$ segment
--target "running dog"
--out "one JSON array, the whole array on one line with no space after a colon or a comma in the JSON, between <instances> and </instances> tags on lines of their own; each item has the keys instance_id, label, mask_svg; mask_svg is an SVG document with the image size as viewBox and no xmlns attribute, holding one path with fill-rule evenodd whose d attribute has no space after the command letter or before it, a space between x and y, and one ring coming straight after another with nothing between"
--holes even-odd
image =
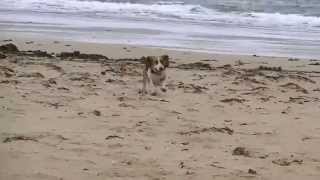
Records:
<instances>
[{"instance_id":1,"label":"running dog","mask_svg":"<svg viewBox=\"0 0 320 180\"><path fill-rule=\"evenodd\" d=\"M167 77L166 72L166 68L169 67L169 57L168 55L164 55L159 57L153 56L144 57L142 58L144 65L145 63L145 67L143 71L143 81L142 94L146 94L148 93L147 89L147 85L149 85L149 88L152 88L151 95L157 95L159 91L159 88L162 92L166 92L165 81Z\"/></svg>"}]
</instances>

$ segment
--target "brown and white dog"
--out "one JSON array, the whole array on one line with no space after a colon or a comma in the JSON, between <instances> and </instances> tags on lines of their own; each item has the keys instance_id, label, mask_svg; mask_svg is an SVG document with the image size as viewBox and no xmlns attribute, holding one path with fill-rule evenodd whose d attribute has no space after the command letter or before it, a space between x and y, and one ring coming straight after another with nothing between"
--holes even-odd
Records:
<instances>
[{"instance_id":1,"label":"brown and white dog","mask_svg":"<svg viewBox=\"0 0 320 180\"><path fill-rule=\"evenodd\" d=\"M166 92L165 81L167 77L166 72L166 68L169 67L169 57L168 55L164 55L159 57L153 56L144 57L142 58L144 62L145 66L145 68L143 72L143 81L142 94L144 94L148 93L147 90L147 85L149 85L149 88L153 88L152 89L151 95L157 95L159 90L159 88L162 92Z\"/></svg>"}]
</instances>

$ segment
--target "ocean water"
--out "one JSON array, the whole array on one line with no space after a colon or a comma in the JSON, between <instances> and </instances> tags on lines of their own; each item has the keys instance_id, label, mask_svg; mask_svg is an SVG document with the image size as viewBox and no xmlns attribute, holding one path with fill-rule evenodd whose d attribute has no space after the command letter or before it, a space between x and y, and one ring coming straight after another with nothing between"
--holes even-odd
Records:
<instances>
[{"instance_id":1,"label":"ocean water","mask_svg":"<svg viewBox=\"0 0 320 180\"><path fill-rule=\"evenodd\" d=\"M13 32L22 36L33 36L59 38L67 40L106 43L119 43L176 49L216 53L239 54L293 57L314 58L320 58L320 0L190 0L176 1L168 0L164 1L144 0L0 0L0 32L9 36Z\"/></svg>"}]
</instances>

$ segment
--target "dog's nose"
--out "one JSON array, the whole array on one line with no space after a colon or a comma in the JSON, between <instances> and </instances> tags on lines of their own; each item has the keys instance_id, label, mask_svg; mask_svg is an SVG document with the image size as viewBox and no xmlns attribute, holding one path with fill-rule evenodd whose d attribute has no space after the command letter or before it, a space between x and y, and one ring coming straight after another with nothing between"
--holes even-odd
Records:
<instances>
[{"instance_id":1,"label":"dog's nose","mask_svg":"<svg viewBox=\"0 0 320 180\"><path fill-rule=\"evenodd\" d=\"M161 71L165 68L162 67L160 67L159 70Z\"/></svg>"}]
</instances>

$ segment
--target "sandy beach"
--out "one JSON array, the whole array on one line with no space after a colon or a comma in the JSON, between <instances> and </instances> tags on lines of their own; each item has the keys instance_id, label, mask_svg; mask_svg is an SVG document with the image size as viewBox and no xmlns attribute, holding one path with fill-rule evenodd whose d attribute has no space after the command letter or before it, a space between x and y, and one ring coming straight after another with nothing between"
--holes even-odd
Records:
<instances>
[{"instance_id":1,"label":"sandy beach","mask_svg":"<svg viewBox=\"0 0 320 180\"><path fill-rule=\"evenodd\" d=\"M73 42L45 39L27 39L11 37L1 37L0 48L0 180L103 180L107 179L118 180L142 180L203 179L240 180L245 179L282 180L318 180L320 176L320 60L251 56L210 54L134 46ZM140 95L143 65L139 59L143 56L164 54L170 55L170 67L168 71L167 92L157 96ZM18 50L14 49L9 43L16 45ZM60 52L71 52L66 55ZM70 53L78 50L80 53Z\"/></svg>"}]
</instances>

